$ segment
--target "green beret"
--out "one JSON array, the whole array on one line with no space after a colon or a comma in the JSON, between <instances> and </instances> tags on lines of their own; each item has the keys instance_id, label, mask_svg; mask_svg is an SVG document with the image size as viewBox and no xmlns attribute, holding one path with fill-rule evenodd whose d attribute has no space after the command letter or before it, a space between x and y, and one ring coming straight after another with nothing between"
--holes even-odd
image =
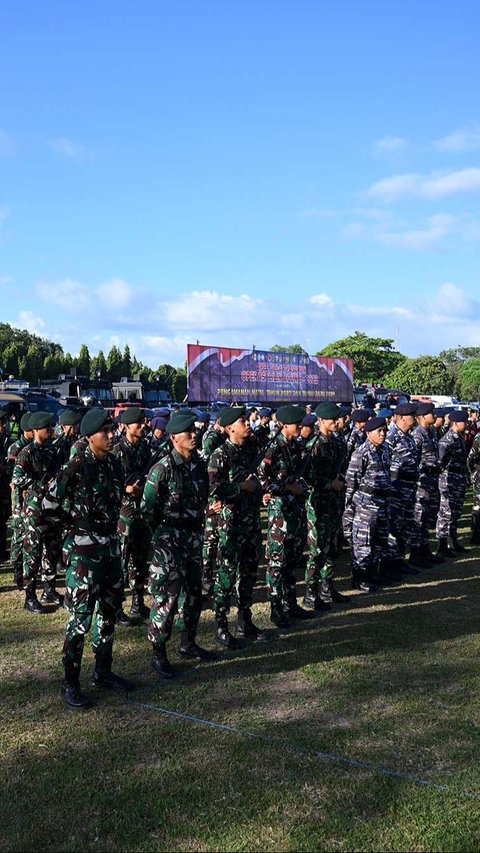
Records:
<instances>
[{"instance_id":1,"label":"green beret","mask_svg":"<svg viewBox=\"0 0 480 853\"><path fill-rule=\"evenodd\" d=\"M51 425L54 419L54 414L47 412L38 411L30 414L30 429L34 430L46 428L47 426Z\"/></svg>"},{"instance_id":2,"label":"green beret","mask_svg":"<svg viewBox=\"0 0 480 853\"><path fill-rule=\"evenodd\" d=\"M245 406L241 407L228 407L220 412L219 422L222 427L230 426L241 417L245 416L246 411L246 407Z\"/></svg>"},{"instance_id":3,"label":"green beret","mask_svg":"<svg viewBox=\"0 0 480 853\"><path fill-rule=\"evenodd\" d=\"M304 409L294 405L287 405L279 408L276 413L278 421L284 424L300 424L307 413Z\"/></svg>"},{"instance_id":4,"label":"green beret","mask_svg":"<svg viewBox=\"0 0 480 853\"><path fill-rule=\"evenodd\" d=\"M25 412L22 416L20 421L20 425L21 429L23 432L30 431L31 429L30 423L31 413L29 412Z\"/></svg>"},{"instance_id":5,"label":"green beret","mask_svg":"<svg viewBox=\"0 0 480 853\"><path fill-rule=\"evenodd\" d=\"M145 413L144 409L137 407L132 406L126 409L121 413L120 420L121 424L129 425L137 423L143 423L145 419Z\"/></svg>"},{"instance_id":6,"label":"green beret","mask_svg":"<svg viewBox=\"0 0 480 853\"><path fill-rule=\"evenodd\" d=\"M178 434L190 430L194 425L197 418L196 414L190 410L186 409L178 412L171 417L166 427L166 432L171 435Z\"/></svg>"},{"instance_id":7,"label":"green beret","mask_svg":"<svg viewBox=\"0 0 480 853\"><path fill-rule=\"evenodd\" d=\"M63 426L72 426L78 424L82 418L82 414L80 412L72 410L66 410L60 414L59 419L59 423Z\"/></svg>"},{"instance_id":8,"label":"green beret","mask_svg":"<svg viewBox=\"0 0 480 853\"><path fill-rule=\"evenodd\" d=\"M89 437L100 431L105 426L113 426L113 422L108 411L100 407L96 407L89 410L82 418L80 428L80 434L84 437Z\"/></svg>"},{"instance_id":9,"label":"green beret","mask_svg":"<svg viewBox=\"0 0 480 853\"><path fill-rule=\"evenodd\" d=\"M315 413L318 418L325 419L336 419L340 417L341 411L339 406L334 403L330 402L323 402L318 405L315 410Z\"/></svg>"}]
</instances>

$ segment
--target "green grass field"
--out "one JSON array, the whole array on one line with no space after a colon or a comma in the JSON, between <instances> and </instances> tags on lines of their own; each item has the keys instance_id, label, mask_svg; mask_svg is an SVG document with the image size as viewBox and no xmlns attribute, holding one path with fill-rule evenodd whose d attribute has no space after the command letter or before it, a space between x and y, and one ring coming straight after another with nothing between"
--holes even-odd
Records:
<instances>
[{"instance_id":1,"label":"green grass field","mask_svg":"<svg viewBox=\"0 0 480 853\"><path fill-rule=\"evenodd\" d=\"M71 712L59 698L61 648L66 615L63 609L35 617L23 610L23 596L13 589L9 565L0 566L2 758L0 850L12 851L352 851L402 850L474 851L480 846L479 692L480 565L478 547L460 558L423 573L411 582L369 597L354 592L350 603L282 635L269 624L262 579L257 590L256 622L271 629L269 643L246 646L241 652L223 652L215 664L196 664L178 659L178 631L170 644L172 660L183 672L173 684L160 684L150 670L151 653L144 626L117 630L113 669L137 682L138 688L130 697L96 691L88 684L93 660L87 639L81 683L96 703L92 711ZM203 613L198 641L214 647L212 614ZM164 710L236 728L234 732L166 714ZM348 588L346 561L339 564L339 589Z\"/></svg>"}]
</instances>

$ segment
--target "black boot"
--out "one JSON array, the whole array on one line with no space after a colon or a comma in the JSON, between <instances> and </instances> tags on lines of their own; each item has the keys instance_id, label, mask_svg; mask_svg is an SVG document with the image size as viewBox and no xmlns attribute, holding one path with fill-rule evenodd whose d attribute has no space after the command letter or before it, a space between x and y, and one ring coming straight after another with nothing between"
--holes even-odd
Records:
<instances>
[{"instance_id":1,"label":"black boot","mask_svg":"<svg viewBox=\"0 0 480 853\"><path fill-rule=\"evenodd\" d=\"M216 640L225 647L231 649L238 649L243 647L231 634L228 627L228 621L226 615L223 615L217 618Z\"/></svg>"},{"instance_id":2,"label":"black boot","mask_svg":"<svg viewBox=\"0 0 480 853\"><path fill-rule=\"evenodd\" d=\"M329 581L331 579L327 578L321 577L320 581L319 590L319 596L323 602L327 604L331 604L333 600L332 593Z\"/></svg>"},{"instance_id":3,"label":"black boot","mask_svg":"<svg viewBox=\"0 0 480 853\"><path fill-rule=\"evenodd\" d=\"M313 589L307 587L303 601L304 607L317 611L327 611L331 610L330 604L326 604L318 595Z\"/></svg>"},{"instance_id":4,"label":"black boot","mask_svg":"<svg viewBox=\"0 0 480 853\"><path fill-rule=\"evenodd\" d=\"M458 535L456 535L458 534L452 535L452 544L455 552L460 553L464 553L469 551L469 549L461 544L458 539Z\"/></svg>"},{"instance_id":5,"label":"black boot","mask_svg":"<svg viewBox=\"0 0 480 853\"><path fill-rule=\"evenodd\" d=\"M277 596L270 601L271 608L270 621L278 627L283 629L290 627L290 622L283 609L282 604L281 596Z\"/></svg>"},{"instance_id":6,"label":"black boot","mask_svg":"<svg viewBox=\"0 0 480 853\"><path fill-rule=\"evenodd\" d=\"M410 552L409 560L408 561L411 566L428 569L432 567L432 563L428 561L421 551L420 547L416 546L412 546Z\"/></svg>"},{"instance_id":7,"label":"black boot","mask_svg":"<svg viewBox=\"0 0 480 853\"><path fill-rule=\"evenodd\" d=\"M58 605L63 604L64 600L64 596L57 592L55 586L55 581L44 581L44 587L43 592L40 600L42 604L54 604Z\"/></svg>"},{"instance_id":8,"label":"black boot","mask_svg":"<svg viewBox=\"0 0 480 853\"><path fill-rule=\"evenodd\" d=\"M242 609L238 609L237 623L235 632L235 636L239 639L249 639L255 642L265 642L267 639L267 634L260 629L253 623L251 609L247 608Z\"/></svg>"},{"instance_id":9,"label":"black boot","mask_svg":"<svg viewBox=\"0 0 480 853\"><path fill-rule=\"evenodd\" d=\"M448 558L452 558L456 556L455 552L449 547L448 542L448 537L439 538L438 543L437 555Z\"/></svg>"},{"instance_id":10,"label":"black boot","mask_svg":"<svg viewBox=\"0 0 480 853\"><path fill-rule=\"evenodd\" d=\"M145 605L144 598L144 591L143 587L140 589L135 589L133 592L130 613L130 619L148 619L150 615L150 609Z\"/></svg>"},{"instance_id":11,"label":"black boot","mask_svg":"<svg viewBox=\"0 0 480 853\"><path fill-rule=\"evenodd\" d=\"M153 646L153 657L151 665L152 670L163 679L170 680L179 674L178 670L173 667L168 660L166 649L166 645L164 643Z\"/></svg>"},{"instance_id":12,"label":"black boot","mask_svg":"<svg viewBox=\"0 0 480 853\"><path fill-rule=\"evenodd\" d=\"M115 674L111 670L111 659L102 655L97 654L94 669L92 675L91 682L93 686L102 688L129 691L135 690L136 684Z\"/></svg>"},{"instance_id":13,"label":"black boot","mask_svg":"<svg viewBox=\"0 0 480 853\"><path fill-rule=\"evenodd\" d=\"M366 571L360 571L357 569L352 572L352 588L360 591L366 594L372 594L376 592L377 588L370 579Z\"/></svg>"},{"instance_id":14,"label":"black boot","mask_svg":"<svg viewBox=\"0 0 480 853\"><path fill-rule=\"evenodd\" d=\"M81 692L79 678L79 670L77 671L72 662L64 659L65 677L64 681L61 686L60 692L60 696L68 706L77 709L85 709L91 707L92 703L88 696Z\"/></svg>"},{"instance_id":15,"label":"black boot","mask_svg":"<svg viewBox=\"0 0 480 853\"><path fill-rule=\"evenodd\" d=\"M433 565L439 565L445 563L445 558L441 556L433 554L431 550L429 545L424 545L426 546L422 546L421 551L422 555Z\"/></svg>"},{"instance_id":16,"label":"black boot","mask_svg":"<svg viewBox=\"0 0 480 853\"><path fill-rule=\"evenodd\" d=\"M218 655L214 652L208 651L197 644L195 640L195 636L189 632L185 631L181 633L181 639L179 651L180 655L186 658L210 661L214 661L218 659Z\"/></svg>"},{"instance_id":17,"label":"black boot","mask_svg":"<svg viewBox=\"0 0 480 853\"><path fill-rule=\"evenodd\" d=\"M26 593L24 607L27 611L37 614L38 613L44 613L45 611L40 603L37 598L36 591L36 581L30 581L26 588Z\"/></svg>"},{"instance_id":18,"label":"black boot","mask_svg":"<svg viewBox=\"0 0 480 853\"><path fill-rule=\"evenodd\" d=\"M331 601L334 603L346 604L350 601L350 597L346 595L339 592L334 586L333 577L325 579L327 584L329 588ZM324 600L322 593L322 585L323 581L321 581L320 597ZM329 603L328 601L325 603Z\"/></svg>"},{"instance_id":19,"label":"black boot","mask_svg":"<svg viewBox=\"0 0 480 853\"><path fill-rule=\"evenodd\" d=\"M132 627L134 623L127 615L124 611L122 606L118 612L117 610L116 617L116 623L124 627Z\"/></svg>"}]
</instances>

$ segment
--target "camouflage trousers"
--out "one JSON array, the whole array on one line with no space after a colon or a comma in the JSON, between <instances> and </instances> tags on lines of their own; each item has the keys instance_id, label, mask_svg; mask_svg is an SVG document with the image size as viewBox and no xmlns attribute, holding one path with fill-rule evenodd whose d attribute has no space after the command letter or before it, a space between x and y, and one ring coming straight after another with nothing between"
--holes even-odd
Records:
<instances>
[{"instance_id":1,"label":"camouflage trousers","mask_svg":"<svg viewBox=\"0 0 480 853\"><path fill-rule=\"evenodd\" d=\"M445 481L440 478L439 486L440 496L440 503L436 526L436 535L438 539L446 538L450 536L456 537L458 525L462 513L466 490L466 479L460 479L454 483Z\"/></svg>"},{"instance_id":2,"label":"camouflage trousers","mask_svg":"<svg viewBox=\"0 0 480 853\"><path fill-rule=\"evenodd\" d=\"M333 578L334 568L334 558L336 554L339 524L338 505L332 498L328 501L309 494L306 504L307 532L307 563L305 575L305 580L308 592L316 596L320 578Z\"/></svg>"},{"instance_id":3,"label":"camouflage trousers","mask_svg":"<svg viewBox=\"0 0 480 853\"><path fill-rule=\"evenodd\" d=\"M393 559L403 558L408 548L413 535L416 483L396 480L392 485L390 496L388 551L388 558Z\"/></svg>"},{"instance_id":4,"label":"camouflage trousers","mask_svg":"<svg viewBox=\"0 0 480 853\"><path fill-rule=\"evenodd\" d=\"M422 548L429 545L429 530L435 527L439 506L439 500L438 479L434 477L427 479L422 478L419 482L415 493L414 520L411 539L411 546Z\"/></svg>"},{"instance_id":5,"label":"camouflage trousers","mask_svg":"<svg viewBox=\"0 0 480 853\"><path fill-rule=\"evenodd\" d=\"M124 585L135 591L143 591L148 575L148 565L151 537L150 526L141 518L133 518L129 519L120 517L118 525L118 530L120 537Z\"/></svg>"},{"instance_id":6,"label":"camouflage trousers","mask_svg":"<svg viewBox=\"0 0 480 853\"><path fill-rule=\"evenodd\" d=\"M57 563L60 558L62 546L58 524L53 519L49 519L40 510L27 508L23 516L23 564L24 586L28 589L35 585L40 572L47 583L54 583L57 571Z\"/></svg>"},{"instance_id":7,"label":"camouflage trousers","mask_svg":"<svg viewBox=\"0 0 480 853\"><path fill-rule=\"evenodd\" d=\"M15 509L12 513L10 521L11 532L10 555L11 563L15 566L21 566L23 571L23 550L24 528L24 518L20 509Z\"/></svg>"},{"instance_id":8,"label":"camouflage trousers","mask_svg":"<svg viewBox=\"0 0 480 853\"><path fill-rule=\"evenodd\" d=\"M181 631L186 630L192 639L196 634L201 608L202 547L204 539L199 531L181 530L170 527L157 529L155 537L153 558L150 567L148 590L153 599L148 630L148 639L155 645L161 645L169 640L175 616L178 612L177 624Z\"/></svg>"},{"instance_id":9,"label":"camouflage trousers","mask_svg":"<svg viewBox=\"0 0 480 853\"><path fill-rule=\"evenodd\" d=\"M239 610L244 610L251 607L253 599L253 592L257 576L261 545L260 517L256 514L245 514L240 517L228 507L224 507L219 517L218 528L219 541L217 571L215 577L213 600L213 610L217 620L229 612L232 593L235 588Z\"/></svg>"},{"instance_id":10,"label":"camouflage trousers","mask_svg":"<svg viewBox=\"0 0 480 853\"><path fill-rule=\"evenodd\" d=\"M352 565L353 573L365 573L377 563L386 554L389 537L389 505L387 497L375 497L371 495L358 491L354 494L352 504L348 508L349 512L344 515L344 533L352 548Z\"/></svg>"},{"instance_id":11,"label":"camouflage trousers","mask_svg":"<svg viewBox=\"0 0 480 853\"><path fill-rule=\"evenodd\" d=\"M107 665L111 663L116 615L122 600L122 568L118 536L111 536L107 545L77 545L74 538L69 536L64 545L63 556L66 567L66 586L65 601L69 610L69 620L67 624L63 649L64 665L73 666L79 674L83 653L85 636L92 626L93 621L92 646L95 655Z\"/></svg>"},{"instance_id":12,"label":"camouflage trousers","mask_svg":"<svg viewBox=\"0 0 480 853\"><path fill-rule=\"evenodd\" d=\"M476 538L480 538L480 482L477 474L476 473L473 484L473 497L471 519L471 529Z\"/></svg>"},{"instance_id":13,"label":"camouflage trousers","mask_svg":"<svg viewBox=\"0 0 480 853\"><path fill-rule=\"evenodd\" d=\"M202 573L202 581L206 587L211 586L214 581L217 564L217 557L219 542L219 534L218 530L219 514L208 511L205 519L204 534L202 557L203 568Z\"/></svg>"},{"instance_id":14,"label":"camouflage trousers","mask_svg":"<svg viewBox=\"0 0 480 853\"><path fill-rule=\"evenodd\" d=\"M295 597L296 582L295 569L302 556L303 549L302 526L302 513L303 505L294 498L273 497L268 506L268 525L266 551L266 557L268 565L266 573L266 582L268 594L270 600L279 596L285 600L290 601Z\"/></svg>"}]
</instances>

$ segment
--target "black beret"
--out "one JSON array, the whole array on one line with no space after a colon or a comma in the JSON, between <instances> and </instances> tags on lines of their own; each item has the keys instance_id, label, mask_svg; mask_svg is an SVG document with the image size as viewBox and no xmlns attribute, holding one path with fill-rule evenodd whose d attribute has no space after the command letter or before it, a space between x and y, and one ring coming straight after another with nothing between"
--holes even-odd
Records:
<instances>
[{"instance_id":1,"label":"black beret","mask_svg":"<svg viewBox=\"0 0 480 853\"><path fill-rule=\"evenodd\" d=\"M440 418L439 417L443 418L446 414L446 410L442 407L438 407L434 408L433 412L436 418Z\"/></svg>"},{"instance_id":2,"label":"black beret","mask_svg":"<svg viewBox=\"0 0 480 853\"><path fill-rule=\"evenodd\" d=\"M20 426L23 432L30 431L31 429L30 423L31 413L29 412L25 412L22 416L20 420Z\"/></svg>"},{"instance_id":3,"label":"black beret","mask_svg":"<svg viewBox=\"0 0 480 853\"><path fill-rule=\"evenodd\" d=\"M83 416L80 427L80 434L84 437L88 437L93 435L101 430L106 426L113 426L113 421L108 411L100 407L96 407L91 409Z\"/></svg>"},{"instance_id":4,"label":"black beret","mask_svg":"<svg viewBox=\"0 0 480 853\"><path fill-rule=\"evenodd\" d=\"M307 414L303 419L302 424L301 424L303 428L303 426L310 427L316 424L317 419L316 415L312 414Z\"/></svg>"},{"instance_id":5,"label":"black beret","mask_svg":"<svg viewBox=\"0 0 480 853\"><path fill-rule=\"evenodd\" d=\"M228 407L222 410L219 417L219 422L222 427L230 426L241 417L245 416L246 412L246 407L244 406L242 407Z\"/></svg>"},{"instance_id":6,"label":"black beret","mask_svg":"<svg viewBox=\"0 0 480 853\"><path fill-rule=\"evenodd\" d=\"M78 424L82 418L82 413L77 411L71 410L66 410L60 414L59 419L59 423L63 426L72 426Z\"/></svg>"},{"instance_id":7,"label":"black beret","mask_svg":"<svg viewBox=\"0 0 480 853\"><path fill-rule=\"evenodd\" d=\"M394 412L389 408L383 408L378 411L377 416L377 417L386 418L384 419L389 418L393 416Z\"/></svg>"},{"instance_id":8,"label":"black beret","mask_svg":"<svg viewBox=\"0 0 480 853\"><path fill-rule=\"evenodd\" d=\"M197 418L196 414L192 411L188 409L185 409L174 414L169 421L166 428L166 432L171 435L179 434L190 430L194 425Z\"/></svg>"},{"instance_id":9,"label":"black beret","mask_svg":"<svg viewBox=\"0 0 480 853\"><path fill-rule=\"evenodd\" d=\"M323 402L316 407L315 412L317 418L326 419L337 419L340 415L340 407L334 403L330 402Z\"/></svg>"},{"instance_id":10,"label":"black beret","mask_svg":"<svg viewBox=\"0 0 480 853\"><path fill-rule=\"evenodd\" d=\"M120 423L127 425L130 425L138 423L143 423L145 419L145 412L143 408L133 406L124 410L121 414L120 419Z\"/></svg>"},{"instance_id":11,"label":"black beret","mask_svg":"<svg viewBox=\"0 0 480 853\"><path fill-rule=\"evenodd\" d=\"M409 403L402 403L397 405L395 409L395 415L399 415L403 416L414 415L417 413L417 408L415 404Z\"/></svg>"},{"instance_id":12,"label":"black beret","mask_svg":"<svg viewBox=\"0 0 480 853\"><path fill-rule=\"evenodd\" d=\"M208 423L210 420L210 413L201 411L197 413L196 420L197 423Z\"/></svg>"},{"instance_id":13,"label":"black beret","mask_svg":"<svg viewBox=\"0 0 480 853\"><path fill-rule=\"evenodd\" d=\"M342 405L338 408L340 408L340 412L339 417L345 417L346 415L350 415L352 411L352 406L350 405Z\"/></svg>"},{"instance_id":14,"label":"black beret","mask_svg":"<svg viewBox=\"0 0 480 853\"><path fill-rule=\"evenodd\" d=\"M45 428L53 423L54 417L53 413L47 412L38 411L31 413L30 418L30 430Z\"/></svg>"},{"instance_id":15,"label":"black beret","mask_svg":"<svg viewBox=\"0 0 480 853\"><path fill-rule=\"evenodd\" d=\"M421 402L417 404L416 411L416 416L424 416L430 414L434 412L434 404L426 402Z\"/></svg>"},{"instance_id":16,"label":"black beret","mask_svg":"<svg viewBox=\"0 0 480 853\"><path fill-rule=\"evenodd\" d=\"M351 419L354 423L364 422L368 421L370 416L369 412L365 409L361 408L361 409L352 410Z\"/></svg>"},{"instance_id":17,"label":"black beret","mask_svg":"<svg viewBox=\"0 0 480 853\"><path fill-rule=\"evenodd\" d=\"M266 407L259 409L259 415L261 418L264 417L271 416L271 409Z\"/></svg>"},{"instance_id":18,"label":"black beret","mask_svg":"<svg viewBox=\"0 0 480 853\"><path fill-rule=\"evenodd\" d=\"M284 424L300 424L306 414L305 409L292 405L286 405L279 408L276 413L278 421Z\"/></svg>"},{"instance_id":19,"label":"black beret","mask_svg":"<svg viewBox=\"0 0 480 853\"><path fill-rule=\"evenodd\" d=\"M162 417L156 416L156 417L152 419L151 425L153 430L158 429L165 430L168 423L168 419L164 417Z\"/></svg>"},{"instance_id":20,"label":"black beret","mask_svg":"<svg viewBox=\"0 0 480 853\"><path fill-rule=\"evenodd\" d=\"M468 415L466 411L460 410L455 410L450 412L449 413L449 418L450 422L458 423L459 422L468 422Z\"/></svg>"},{"instance_id":21,"label":"black beret","mask_svg":"<svg viewBox=\"0 0 480 853\"><path fill-rule=\"evenodd\" d=\"M365 427L365 431L368 432L387 426L385 418L381 417L373 417L366 423Z\"/></svg>"}]
</instances>

